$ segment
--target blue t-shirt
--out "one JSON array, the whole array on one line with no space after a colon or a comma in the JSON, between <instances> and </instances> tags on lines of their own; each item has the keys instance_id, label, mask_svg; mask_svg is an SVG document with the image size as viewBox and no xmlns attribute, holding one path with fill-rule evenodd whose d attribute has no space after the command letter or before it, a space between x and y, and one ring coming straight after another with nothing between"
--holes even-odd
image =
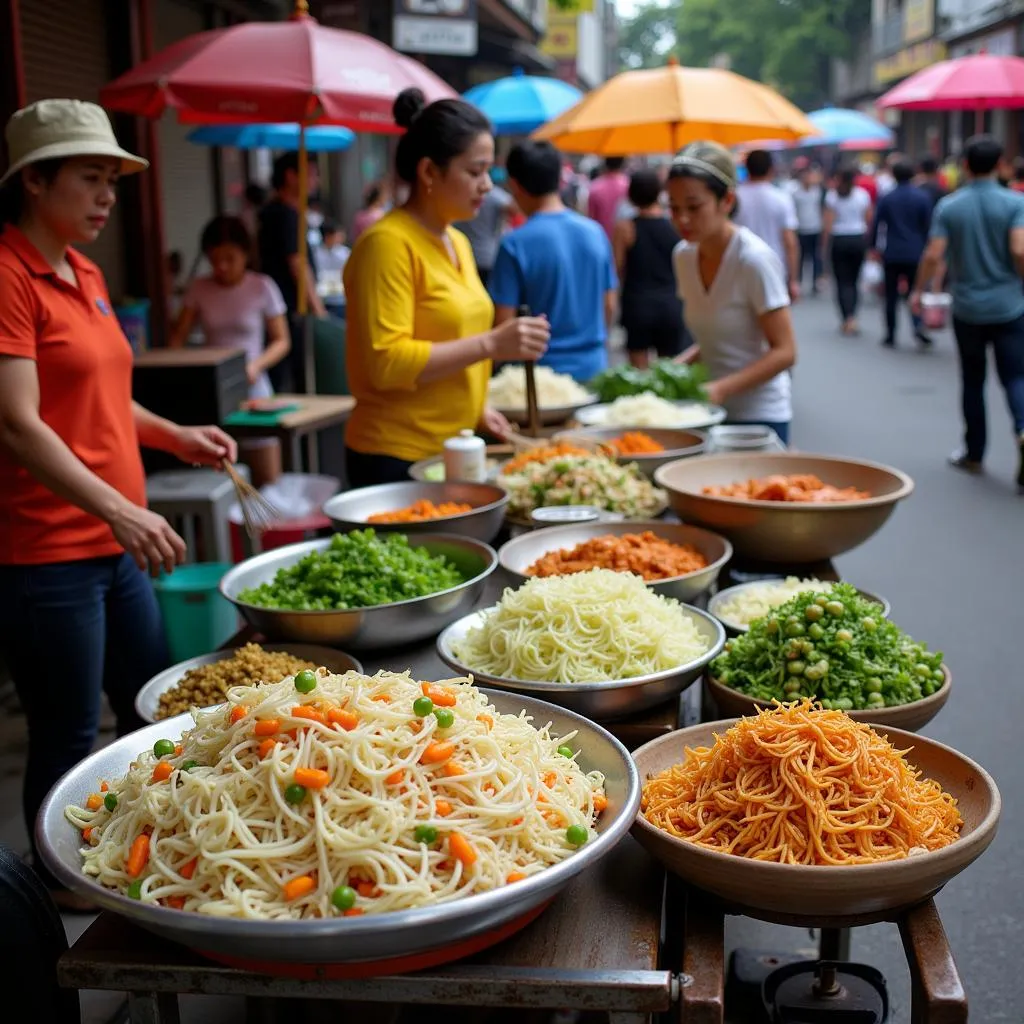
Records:
<instances>
[{"instance_id":1,"label":"blue t-shirt","mask_svg":"<svg viewBox=\"0 0 1024 1024\"><path fill-rule=\"evenodd\" d=\"M973 325L1007 323L1024 315L1024 290L1009 247L1010 229L1024 227L1024 196L1001 186L991 179L969 183L939 202L934 212L931 237L947 239L947 257L952 277L953 316Z\"/></svg>"},{"instance_id":2,"label":"blue t-shirt","mask_svg":"<svg viewBox=\"0 0 1024 1024\"><path fill-rule=\"evenodd\" d=\"M540 364L585 382L607 367L605 306L605 293L617 287L611 247L603 230L597 223L573 211L535 214L526 224L504 236L488 283L495 305L516 308L526 304L533 315L546 315L551 325L551 341Z\"/></svg>"},{"instance_id":3,"label":"blue t-shirt","mask_svg":"<svg viewBox=\"0 0 1024 1024\"><path fill-rule=\"evenodd\" d=\"M928 237L934 203L924 191L907 183L899 185L880 199L877 208L872 231L871 247L875 249L880 227L885 226L885 261L895 263L919 263Z\"/></svg>"}]
</instances>

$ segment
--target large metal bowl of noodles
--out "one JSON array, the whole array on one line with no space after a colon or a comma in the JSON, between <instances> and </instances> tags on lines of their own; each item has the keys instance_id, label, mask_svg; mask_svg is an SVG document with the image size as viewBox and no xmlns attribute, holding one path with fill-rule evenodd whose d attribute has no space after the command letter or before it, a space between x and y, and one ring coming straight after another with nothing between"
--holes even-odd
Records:
<instances>
[{"instance_id":1,"label":"large metal bowl of noodles","mask_svg":"<svg viewBox=\"0 0 1024 1024\"><path fill-rule=\"evenodd\" d=\"M162 738L175 739L192 725L191 715L183 715L147 727L119 739L85 759L62 778L48 795L37 820L36 837L43 860L61 883L101 907L122 916L160 936L213 955L260 961L310 964L367 962L406 957L480 938L538 911L574 877L602 859L630 830L640 802L639 776L625 747L601 727L564 709L525 696L484 691L498 712L518 715L524 709L539 729L550 722L552 735L576 734L572 742L583 770L603 772L608 805L595 824L597 837L563 861L524 880L493 890L418 909L325 920L275 921L228 919L145 904L102 886L82 873L81 835L63 814L68 804L81 806L102 780L119 779L135 756Z\"/></svg>"}]
</instances>

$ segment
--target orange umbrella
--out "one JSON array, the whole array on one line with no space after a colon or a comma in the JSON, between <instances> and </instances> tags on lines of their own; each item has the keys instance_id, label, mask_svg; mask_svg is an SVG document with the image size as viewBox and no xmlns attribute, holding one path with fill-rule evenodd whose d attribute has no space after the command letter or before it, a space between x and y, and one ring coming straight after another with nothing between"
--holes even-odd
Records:
<instances>
[{"instance_id":1,"label":"orange umbrella","mask_svg":"<svg viewBox=\"0 0 1024 1024\"><path fill-rule=\"evenodd\" d=\"M794 140L819 133L804 114L771 88L723 69L682 67L672 59L664 68L623 72L589 94L574 107L535 132L533 138L546 139L565 151L612 156L672 153L694 140L712 140L728 146L759 139Z\"/></svg>"}]
</instances>

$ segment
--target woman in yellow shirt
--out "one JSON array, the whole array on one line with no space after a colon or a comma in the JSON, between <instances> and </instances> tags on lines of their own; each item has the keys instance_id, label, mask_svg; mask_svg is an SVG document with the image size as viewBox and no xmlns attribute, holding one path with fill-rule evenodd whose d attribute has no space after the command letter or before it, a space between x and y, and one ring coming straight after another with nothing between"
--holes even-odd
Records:
<instances>
[{"instance_id":1,"label":"woman in yellow shirt","mask_svg":"<svg viewBox=\"0 0 1024 1024\"><path fill-rule=\"evenodd\" d=\"M490 122L475 108L461 100L442 100L425 107L421 91L409 88L395 100L394 120L407 130L397 146L396 172L411 187L408 203L385 216L360 236L344 271L347 306L347 368L351 391L358 402L345 431L348 481L354 487L405 480L411 463L442 452L444 440L469 427L503 437L510 427L501 415L486 406L487 385L493 361L534 360L544 354L550 330L544 317L519 317L494 328L494 306L481 282L467 238L450 225L474 217L492 185L489 173L495 155Z\"/></svg>"}]
</instances>

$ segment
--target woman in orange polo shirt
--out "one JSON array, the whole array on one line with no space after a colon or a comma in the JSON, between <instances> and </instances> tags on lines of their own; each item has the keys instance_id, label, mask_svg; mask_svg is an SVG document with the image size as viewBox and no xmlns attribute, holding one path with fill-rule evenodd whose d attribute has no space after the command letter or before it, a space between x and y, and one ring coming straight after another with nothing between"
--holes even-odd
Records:
<instances>
[{"instance_id":1,"label":"woman in orange polo shirt","mask_svg":"<svg viewBox=\"0 0 1024 1024\"><path fill-rule=\"evenodd\" d=\"M106 691L120 734L142 726L132 703L139 687L169 661L158 609L146 571L172 570L185 556L185 545L162 517L147 510L140 444L174 453L186 462L214 465L237 454L233 441L216 427L182 428L150 413L131 401L132 353L115 317L103 277L97 266L70 246L95 240L110 216L119 175L143 170L147 163L119 148L104 110L90 103L47 99L14 113L5 130L11 164L0 183L0 655L11 671L28 723L28 758L22 798L29 835L43 797L62 774L89 753L97 737L102 693ZM73 908L71 893L57 893L60 903ZM55 891L57 887L36 858L36 867Z\"/></svg>"}]
</instances>

